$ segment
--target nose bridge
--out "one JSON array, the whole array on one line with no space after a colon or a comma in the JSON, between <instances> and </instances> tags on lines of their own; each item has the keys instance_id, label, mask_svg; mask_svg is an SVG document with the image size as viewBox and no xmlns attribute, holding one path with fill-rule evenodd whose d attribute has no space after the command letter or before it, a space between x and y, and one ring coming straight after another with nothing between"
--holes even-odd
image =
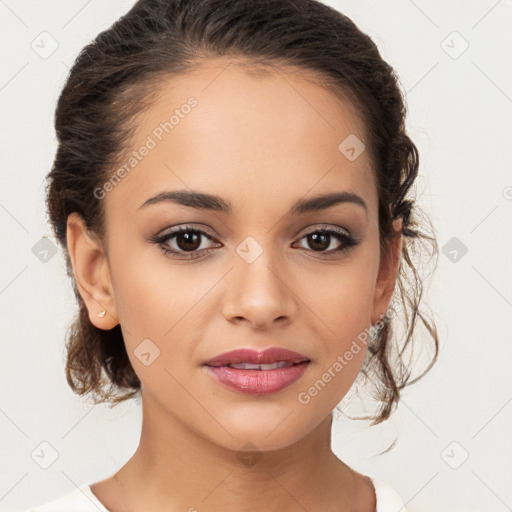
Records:
<instances>
[{"instance_id":1,"label":"nose bridge","mask_svg":"<svg viewBox=\"0 0 512 512\"><path fill-rule=\"evenodd\" d=\"M243 240L236 249L236 256L235 268L233 272L233 282L227 305L230 317L242 317L249 321L254 328L266 326L275 320L282 317L289 318L294 314L294 302L290 288L287 286L280 259L279 250L270 247L272 236L268 235L264 239L260 237L261 242L250 236Z\"/></svg>"}]
</instances>

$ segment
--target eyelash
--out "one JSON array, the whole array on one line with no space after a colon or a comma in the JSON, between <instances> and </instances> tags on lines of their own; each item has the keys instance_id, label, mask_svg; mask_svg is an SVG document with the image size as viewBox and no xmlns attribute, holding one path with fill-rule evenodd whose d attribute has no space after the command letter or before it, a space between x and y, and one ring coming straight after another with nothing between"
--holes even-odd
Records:
<instances>
[{"instance_id":1,"label":"eyelash","mask_svg":"<svg viewBox=\"0 0 512 512\"><path fill-rule=\"evenodd\" d=\"M161 235L154 235L149 238L151 242L159 245L165 255L181 255L179 256L172 256L181 259L195 259L200 257L195 255L205 250L208 254L212 249L204 249L200 251L178 251L167 248L163 244L174 238L181 233L194 233L199 234L213 241L215 239L207 233L200 229L187 226L183 226ZM344 231L332 227L322 227L305 234L299 240L314 234L332 235L343 244L339 249L332 249L328 251L311 251L316 253L333 255L348 252L350 248L355 246L360 242L357 238L344 232Z\"/></svg>"}]
</instances>

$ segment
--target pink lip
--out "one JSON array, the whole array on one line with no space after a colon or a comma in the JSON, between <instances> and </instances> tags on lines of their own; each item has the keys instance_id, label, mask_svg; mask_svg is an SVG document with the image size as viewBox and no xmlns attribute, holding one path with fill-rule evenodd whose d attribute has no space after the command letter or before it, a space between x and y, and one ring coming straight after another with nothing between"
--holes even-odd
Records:
<instances>
[{"instance_id":1,"label":"pink lip","mask_svg":"<svg viewBox=\"0 0 512 512\"><path fill-rule=\"evenodd\" d=\"M293 363L298 363L304 361L309 361L308 357L302 354L288 350L276 347L272 347L262 351L258 351L244 348L238 349L221 354L203 363L208 366L223 366L232 363L238 363L269 364L278 361L285 361Z\"/></svg>"},{"instance_id":2,"label":"pink lip","mask_svg":"<svg viewBox=\"0 0 512 512\"><path fill-rule=\"evenodd\" d=\"M289 350L272 347L260 352L249 349L239 349L225 353L207 361L204 365L211 376L229 388L246 394L261 395L276 392L290 385L303 375L310 361L306 356ZM226 366L231 363L271 364L277 361L287 361L290 366L268 370L246 369L237 369Z\"/></svg>"}]
</instances>

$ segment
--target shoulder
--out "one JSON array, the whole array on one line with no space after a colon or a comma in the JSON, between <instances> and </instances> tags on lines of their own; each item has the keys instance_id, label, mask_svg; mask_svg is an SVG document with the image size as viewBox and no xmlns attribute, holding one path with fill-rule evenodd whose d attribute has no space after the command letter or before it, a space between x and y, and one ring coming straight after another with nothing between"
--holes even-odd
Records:
<instances>
[{"instance_id":1,"label":"shoulder","mask_svg":"<svg viewBox=\"0 0 512 512\"><path fill-rule=\"evenodd\" d=\"M68 512L71 510L74 512L109 512L96 497L92 492L89 485L84 485L74 491L52 501L38 506L25 512Z\"/></svg>"},{"instance_id":2,"label":"shoulder","mask_svg":"<svg viewBox=\"0 0 512 512\"><path fill-rule=\"evenodd\" d=\"M376 512L406 512L403 502L397 492L389 485L383 481L374 478L370 478L374 486L376 495Z\"/></svg>"}]
</instances>

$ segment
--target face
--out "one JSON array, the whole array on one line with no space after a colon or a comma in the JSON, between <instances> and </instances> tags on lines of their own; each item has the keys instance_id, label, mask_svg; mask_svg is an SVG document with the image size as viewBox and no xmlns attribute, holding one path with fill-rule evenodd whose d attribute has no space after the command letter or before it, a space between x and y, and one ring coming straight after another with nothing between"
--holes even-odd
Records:
<instances>
[{"instance_id":1,"label":"face","mask_svg":"<svg viewBox=\"0 0 512 512\"><path fill-rule=\"evenodd\" d=\"M280 449L300 440L323 422L350 388L361 367L366 352L365 333L385 313L391 296L400 248L397 244L389 263L379 252L377 189L362 122L351 105L307 79L303 71L279 68L259 77L228 61L212 61L185 75L161 82L158 99L139 119L130 153L137 152L120 181L105 184L103 200L107 219L107 237L104 259L91 240L85 241L71 218L68 223L68 238L75 273L94 325L106 330L120 323L131 364L141 381L144 411L174 426L179 425L221 446L238 449L250 441L261 450ZM217 380L205 362L230 350L245 348L260 351L271 347L294 351L308 360L284 387L282 381L291 371L256 370L260 377L241 378L240 390ZM172 199L168 193L176 192L209 194L219 199L193 196ZM316 197L339 193L338 201L310 201ZM279 389L263 388L265 381L277 383ZM104 308L108 313L103 319L97 316Z\"/></svg>"}]
</instances>

